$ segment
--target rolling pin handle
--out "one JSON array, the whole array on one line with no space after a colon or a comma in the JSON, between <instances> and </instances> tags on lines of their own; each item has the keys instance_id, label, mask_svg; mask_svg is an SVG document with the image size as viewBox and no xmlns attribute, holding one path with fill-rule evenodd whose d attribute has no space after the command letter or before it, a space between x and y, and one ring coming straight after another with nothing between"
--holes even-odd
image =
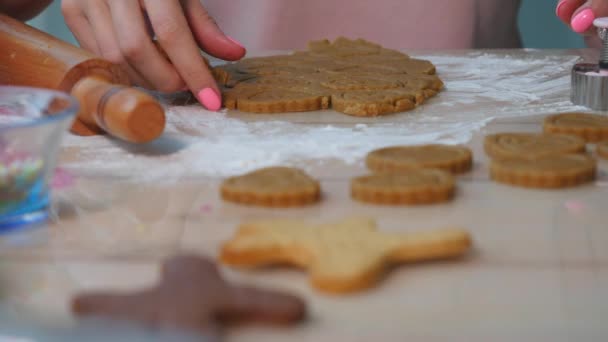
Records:
<instances>
[{"instance_id":1,"label":"rolling pin handle","mask_svg":"<svg viewBox=\"0 0 608 342\"><path fill-rule=\"evenodd\" d=\"M128 142L139 143L149 142L157 138L163 133L166 122L164 110L160 104L151 96L137 89L113 84L106 80L94 77L86 77L77 82L72 91L72 95L78 99L81 105L81 110L79 114L79 124L86 127L93 127L98 126L110 134Z\"/></svg>"}]
</instances>

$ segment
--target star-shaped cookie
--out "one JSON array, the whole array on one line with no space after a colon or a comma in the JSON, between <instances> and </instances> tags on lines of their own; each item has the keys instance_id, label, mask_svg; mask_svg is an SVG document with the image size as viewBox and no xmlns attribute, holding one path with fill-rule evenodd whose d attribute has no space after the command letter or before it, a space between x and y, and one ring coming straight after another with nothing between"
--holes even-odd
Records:
<instances>
[{"instance_id":1,"label":"star-shaped cookie","mask_svg":"<svg viewBox=\"0 0 608 342\"><path fill-rule=\"evenodd\" d=\"M228 265L250 267L277 264L285 264L297 266L308 270L312 285L321 291L333 293L351 292L367 288L375 284L388 266L392 264L462 256L468 250L471 244L470 236L465 230L455 229L410 233L387 233L378 231L375 222L370 219L358 219L354 218L335 223L315 225L295 220L272 220L244 223L234 237L223 246L220 257L222 261Z\"/></svg>"}]
</instances>

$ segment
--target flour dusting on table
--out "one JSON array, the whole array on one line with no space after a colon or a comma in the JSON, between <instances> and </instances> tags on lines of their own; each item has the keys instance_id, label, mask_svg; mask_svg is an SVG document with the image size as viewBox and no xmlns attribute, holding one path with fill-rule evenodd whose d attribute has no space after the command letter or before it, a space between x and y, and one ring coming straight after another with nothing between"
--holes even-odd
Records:
<instances>
[{"instance_id":1,"label":"flour dusting on table","mask_svg":"<svg viewBox=\"0 0 608 342\"><path fill-rule=\"evenodd\" d=\"M553 112L560 112L580 109L569 102L570 70L578 58L574 56L549 57L529 55L522 57L509 57L477 52L459 56L430 55L417 57L428 59L436 64L439 74L446 83L446 89L436 98L414 111L380 118L356 118L333 112L306 113L304 124L296 122L303 119L302 113L290 120L294 114L258 115L239 113L211 113L197 105L181 106L169 106L167 110L168 124L165 135L159 140L144 146L131 146L103 137L68 137L65 142L66 154L76 151L77 155L74 160L66 162L61 166L81 175L127 178L134 181L153 181L174 182L180 179L203 177L224 177L271 165L289 165L307 168L312 162L321 163L327 160L337 160L349 164L360 163L369 150L396 144L446 143L451 144L466 143L474 132L495 118L506 118Z\"/></svg>"}]
</instances>

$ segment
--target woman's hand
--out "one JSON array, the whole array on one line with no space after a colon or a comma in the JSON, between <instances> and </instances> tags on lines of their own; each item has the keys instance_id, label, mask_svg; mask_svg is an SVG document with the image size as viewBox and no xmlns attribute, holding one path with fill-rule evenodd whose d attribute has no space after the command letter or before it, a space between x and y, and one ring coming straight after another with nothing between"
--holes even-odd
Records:
<instances>
[{"instance_id":1,"label":"woman's hand","mask_svg":"<svg viewBox=\"0 0 608 342\"><path fill-rule=\"evenodd\" d=\"M219 110L221 106L221 94L213 77L200 54L200 49L218 58L226 60L239 60L246 54L245 48L237 42L223 34L213 19L207 12L199 0L62 0L62 9L66 22L83 48L87 49L110 61L121 65L129 74L135 84L163 92L173 92L188 89L194 93L202 104L209 110ZM154 36L167 55L169 60L164 57L152 41Z\"/></svg>"},{"instance_id":2,"label":"woman's hand","mask_svg":"<svg viewBox=\"0 0 608 342\"><path fill-rule=\"evenodd\" d=\"M584 35L588 44L592 46L599 46L600 42L595 28L592 22L597 18L604 17L608 17L608 0L560 0L557 5L556 10L556 15L565 23L571 27L573 31Z\"/></svg>"}]
</instances>

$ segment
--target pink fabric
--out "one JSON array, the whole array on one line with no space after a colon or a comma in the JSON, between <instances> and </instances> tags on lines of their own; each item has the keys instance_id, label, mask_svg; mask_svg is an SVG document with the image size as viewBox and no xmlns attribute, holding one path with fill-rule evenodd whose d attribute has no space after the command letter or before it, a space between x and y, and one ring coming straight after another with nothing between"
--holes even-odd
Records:
<instances>
[{"instance_id":1,"label":"pink fabric","mask_svg":"<svg viewBox=\"0 0 608 342\"><path fill-rule=\"evenodd\" d=\"M203 0L202 2L227 34L241 41L249 50L303 48L309 40L342 36L372 40L390 48L410 49L508 48L521 47L516 21L520 0Z\"/></svg>"}]
</instances>

